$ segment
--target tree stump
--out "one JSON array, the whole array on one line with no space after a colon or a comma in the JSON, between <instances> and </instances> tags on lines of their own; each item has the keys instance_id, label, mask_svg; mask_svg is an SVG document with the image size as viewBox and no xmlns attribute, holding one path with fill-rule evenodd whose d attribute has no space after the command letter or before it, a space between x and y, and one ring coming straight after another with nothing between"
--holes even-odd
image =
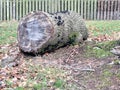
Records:
<instances>
[{"instance_id":1,"label":"tree stump","mask_svg":"<svg viewBox=\"0 0 120 90\"><path fill-rule=\"evenodd\" d=\"M45 53L46 51L50 51L61 47L66 45L73 44L73 43L77 44L86 40L88 36L88 32L86 27L84 21L79 14L71 11L68 11L60 12L52 14L41 11L35 11L30 13L20 20L22 21L19 22L18 31L18 43L19 47L23 52L34 53Z\"/></svg>"}]
</instances>

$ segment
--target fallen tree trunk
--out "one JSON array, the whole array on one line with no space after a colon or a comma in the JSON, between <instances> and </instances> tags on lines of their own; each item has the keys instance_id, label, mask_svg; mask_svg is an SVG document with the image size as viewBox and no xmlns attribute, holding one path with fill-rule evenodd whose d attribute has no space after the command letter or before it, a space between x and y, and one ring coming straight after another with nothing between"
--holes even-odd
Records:
<instances>
[{"instance_id":1,"label":"fallen tree trunk","mask_svg":"<svg viewBox=\"0 0 120 90\"><path fill-rule=\"evenodd\" d=\"M21 20L18 27L18 44L21 50L25 52L39 53L43 53L47 51L50 51L63 46L66 45L75 43L76 44L77 44L84 41L82 40L86 40L88 36L88 32L84 22L80 15L74 12L68 11L60 12L52 14L46 13L47 12L38 11L36 12L32 12L30 13Z\"/></svg>"}]
</instances>

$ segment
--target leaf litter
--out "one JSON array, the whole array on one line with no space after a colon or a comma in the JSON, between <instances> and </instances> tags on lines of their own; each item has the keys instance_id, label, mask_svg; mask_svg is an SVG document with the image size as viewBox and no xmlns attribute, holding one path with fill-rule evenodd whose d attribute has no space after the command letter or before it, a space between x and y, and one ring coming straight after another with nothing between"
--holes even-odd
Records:
<instances>
[{"instance_id":1,"label":"leaf litter","mask_svg":"<svg viewBox=\"0 0 120 90\"><path fill-rule=\"evenodd\" d=\"M76 88L78 90L87 90L89 89L94 90L98 89L99 90L105 90L106 88L109 90L114 90L112 89L118 90L120 89L119 85L120 81L120 68L115 68L119 66L120 65L109 65L109 63L118 58L114 57L116 56L111 56L103 58L90 57L86 57L85 54L85 49L87 45L86 43L82 44L79 47L78 45L72 46L68 46L55 51L50 53L47 53L42 56L38 55L34 57L35 56L27 56L20 52L18 45L15 43L9 45L0 46L0 66L1 64L0 73L0 89L3 90L9 88L13 89L13 90L18 87L31 88L30 90L32 90L32 87L39 82L40 82L39 79L36 79L39 73L47 74L47 76L46 76L48 80L47 83L47 88L49 88L49 90L53 90L55 89L54 84L59 77L65 80L65 85L63 86L69 90L75 89ZM100 78L102 77L103 79L108 77L102 76L104 68L105 69L109 69L109 71L113 70L112 71L111 73L115 73L115 75L109 77L109 79L110 81L114 80L112 81L117 80L115 81L117 82L108 84L109 83L104 81ZM105 41L110 41L116 38L107 37L109 36L104 35L104 38L103 36L92 38L94 37L87 39L90 40L98 42ZM57 72L59 74L51 74L53 73L48 70L47 73L45 67L50 68L56 68L59 72L59 70L63 70L65 73L62 74ZM33 68L36 66L38 66L39 68L36 67L35 70L31 71L31 67ZM29 77L35 80L33 82L29 81ZM98 85L100 84L95 85L98 82L102 84ZM76 85L73 87L71 86ZM105 85L103 84L104 82L105 84ZM99 82L98 80L99 78Z\"/></svg>"}]
</instances>

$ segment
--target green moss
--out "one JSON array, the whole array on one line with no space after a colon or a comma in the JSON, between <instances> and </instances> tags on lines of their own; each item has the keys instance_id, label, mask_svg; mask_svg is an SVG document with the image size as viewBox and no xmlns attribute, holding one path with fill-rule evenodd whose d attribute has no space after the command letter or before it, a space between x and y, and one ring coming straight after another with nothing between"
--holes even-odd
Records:
<instances>
[{"instance_id":1,"label":"green moss","mask_svg":"<svg viewBox=\"0 0 120 90\"><path fill-rule=\"evenodd\" d=\"M5 82L7 86L7 87L11 87L13 84L14 83L10 80L6 80Z\"/></svg>"},{"instance_id":2,"label":"green moss","mask_svg":"<svg viewBox=\"0 0 120 90\"><path fill-rule=\"evenodd\" d=\"M59 43L57 47L59 48L60 47L65 45L63 43Z\"/></svg>"},{"instance_id":3,"label":"green moss","mask_svg":"<svg viewBox=\"0 0 120 90\"><path fill-rule=\"evenodd\" d=\"M41 84L36 84L33 86L33 90L41 90L42 88Z\"/></svg>"},{"instance_id":4,"label":"green moss","mask_svg":"<svg viewBox=\"0 0 120 90\"><path fill-rule=\"evenodd\" d=\"M48 45L47 47L40 50L39 51L40 54L44 54L46 52L50 52L54 51L54 50L67 45L68 44L63 43L65 42L58 41L55 45Z\"/></svg>"},{"instance_id":5,"label":"green moss","mask_svg":"<svg viewBox=\"0 0 120 90\"><path fill-rule=\"evenodd\" d=\"M114 60L114 64L116 65L120 65L120 60Z\"/></svg>"},{"instance_id":6,"label":"green moss","mask_svg":"<svg viewBox=\"0 0 120 90\"><path fill-rule=\"evenodd\" d=\"M120 73L119 71L116 75L119 80L120 78Z\"/></svg>"},{"instance_id":7,"label":"green moss","mask_svg":"<svg viewBox=\"0 0 120 90\"><path fill-rule=\"evenodd\" d=\"M39 50L39 53L43 54L45 51L46 50L43 49Z\"/></svg>"},{"instance_id":8,"label":"green moss","mask_svg":"<svg viewBox=\"0 0 120 90\"><path fill-rule=\"evenodd\" d=\"M105 77L111 77L113 74L108 70L104 70L102 75Z\"/></svg>"},{"instance_id":9,"label":"green moss","mask_svg":"<svg viewBox=\"0 0 120 90\"><path fill-rule=\"evenodd\" d=\"M59 79L58 78L54 84L55 87L59 88L63 88L65 82L63 81L65 80Z\"/></svg>"},{"instance_id":10,"label":"green moss","mask_svg":"<svg viewBox=\"0 0 120 90\"><path fill-rule=\"evenodd\" d=\"M48 48L48 50L51 50L55 48L54 45L49 45Z\"/></svg>"},{"instance_id":11,"label":"green moss","mask_svg":"<svg viewBox=\"0 0 120 90\"><path fill-rule=\"evenodd\" d=\"M76 32L71 32L73 33L69 34L68 38L69 36L69 44L75 45L76 43L76 38L78 37L78 33Z\"/></svg>"},{"instance_id":12,"label":"green moss","mask_svg":"<svg viewBox=\"0 0 120 90\"><path fill-rule=\"evenodd\" d=\"M22 87L18 87L14 90L26 90Z\"/></svg>"}]
</instances>

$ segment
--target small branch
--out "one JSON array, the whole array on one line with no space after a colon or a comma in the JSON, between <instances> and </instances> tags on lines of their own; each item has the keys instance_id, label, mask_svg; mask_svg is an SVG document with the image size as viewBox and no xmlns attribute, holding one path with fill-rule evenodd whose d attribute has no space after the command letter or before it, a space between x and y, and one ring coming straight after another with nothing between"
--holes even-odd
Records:
<instances>
[{"instance_id":1,"label":"small branch","mask_svg":"<svg viewBox=\"0 0 120 90\"><path fill-rule=\"evenodd\" d=\"M77 70L86 71L95 72L95 70L93 69L87 68L89 69L79 69Z\"/></svg>"}]
</instances>

